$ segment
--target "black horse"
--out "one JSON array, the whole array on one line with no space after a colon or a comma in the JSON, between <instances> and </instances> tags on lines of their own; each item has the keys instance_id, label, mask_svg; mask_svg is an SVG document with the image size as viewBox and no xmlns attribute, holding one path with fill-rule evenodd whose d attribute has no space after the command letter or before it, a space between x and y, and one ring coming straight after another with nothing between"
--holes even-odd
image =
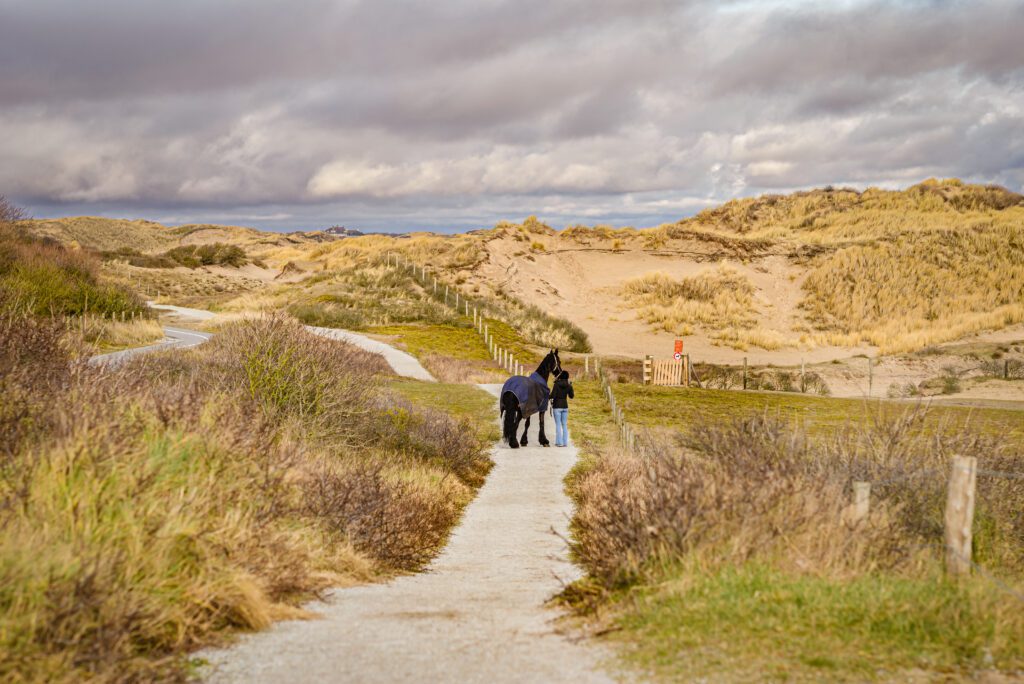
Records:
<instances>
[{"instance_id":1,"label":"black horse","mask_svg":"<svg viewBox=\"0 0 1024 684\"><path fill-rule=\"evenodd\" d=\"M503 385L500 400L500 416L503 416L503 439L513 448L526 445L531 415L539 414L539 443L546 448L550 443L545 434L545 424L544 415L547 410L550 391L547 384L549 377L553 372L557 376L562 370L557 350L551 350L544 358L534 373L529 376L512 376ZM526 421L521 439L517 440L516 436L520 421L525 417Z\"/></svg>"}]
</instances>

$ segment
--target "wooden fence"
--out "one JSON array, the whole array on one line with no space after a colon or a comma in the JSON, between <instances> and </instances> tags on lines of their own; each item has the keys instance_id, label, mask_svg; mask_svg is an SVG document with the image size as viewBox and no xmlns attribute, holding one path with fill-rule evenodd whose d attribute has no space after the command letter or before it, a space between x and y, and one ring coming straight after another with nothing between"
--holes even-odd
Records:
<instances>
[{"instance_id":1,"label":"wooden fence","mask_svg":"<svg viewBox=\"0 0 1024 684\"><path fill-rule=\"evenodd\" d=\"M690 368L688 355L679 360L672 359L668 360L656 360L648 355L644 360L643 376L644 384L666 386L682 386L689 387L690 381Z\"/></svg>"},{"instance_id":2,"label":"wooden fence","mask_svg":"<svg viewBox=\"0 0 1024 684\"><path fill-rule=\"evenodd\" d=\"M511 374L525 375L530 371L511 351L501 347L490 330L490 325L487 321L488 306L482 302L472 300L471 296L460 291L457 286L443 282L426 266L401 259L399 255L388 252L384 255L387 267L409 272L414 280L422 286L425 292L431 294L439 301L443 301L444 305L459 314L472 319L474 331L481 336L494 362ZM589 377L592 372L592 364L589 354L584 357L585 375ZM492 320L499 320L492 310L490 314Z\"/></svg>"}]
</instances>

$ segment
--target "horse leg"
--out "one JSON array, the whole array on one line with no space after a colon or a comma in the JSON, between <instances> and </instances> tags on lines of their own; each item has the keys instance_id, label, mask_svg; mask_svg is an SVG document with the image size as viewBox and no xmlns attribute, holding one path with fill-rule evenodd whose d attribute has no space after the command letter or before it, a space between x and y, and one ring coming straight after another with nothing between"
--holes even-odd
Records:
<instances>
[{"instance_id":1,"label":"horse leg","mask_svg":"<svg viewBox=\"0 0 1024 684\"><path fill-rule=\"evenodd\" d=\"M528 432L530 425L531 418L527 417L525 421L525 425L520 443L524 447L528 445Z\"/></svg>"},{"instance_id":2,"label":"horse leg","mask_svg":"<svg viewBox=\"0 0 1024 684\"><path fill-rule=\"evenodd\" d=\"M545 434L545 416L543 412L538 413L539 421L539 436L538 440L541 446L548 447L550 443Z\"/></svg>"},{"instance_id":3,"label":"horse leg","mask_svg":"<svg viewBox=\"0 0 1024 684\"><path fill-rule=\"evenodd\" d=\"M515 449L520 446L516 438L520 416L518 401L508 393L502 396L501 405L501 412L503 416L503 438L511 448Z\"/></svg>"}]
</instances>

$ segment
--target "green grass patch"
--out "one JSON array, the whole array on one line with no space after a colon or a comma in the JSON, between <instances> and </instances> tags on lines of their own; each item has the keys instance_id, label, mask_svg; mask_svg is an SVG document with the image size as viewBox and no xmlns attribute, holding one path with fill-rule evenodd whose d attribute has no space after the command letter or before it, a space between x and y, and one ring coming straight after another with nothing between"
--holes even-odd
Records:
<instances>
[{"instance_id":1,"label":"green grass patch","mask_svg":"<svg viewBox=\"0 0 1024 684\"><path fill-rule=\"evenodd\" d=\"M485 391L473 385L426 382L411 379L399 378L391 380L387 385L401 396L418 405L437 409L448 413L455 417L464 417L470 419L476 428L479 438L485 442L497 441L500 437L500 431L497 421L497 400Z\"/></svg>"},{"instance_id":2,"label":"green grass patch","mask_svg":"<svg viewBox=\"0 0 1024 684\"><path fill-rule=\"evenodd\" d=\"M812 436L827 436L845 425L865 425L879 417L899 416L912 407L904 402L820 397L797 394L662 387L628 383L613 384L613 391L629 422L640 427L684 429L700 422L723 422L752 413L769 411L802 424ZM969 428L986 435L1002 435L1017 444L1024 445L1024 413L1014 410L933 405L927 420L937 428L952 432ZM594 382L597 399L602 401L599 386Z\"/></svg>"},{"instance_id":3,"label":"green grass patch","mask_svg":"<svg viewBox=\"0 0 1024 684\"><path fill-rule=\"evenodd\" d=\"M411 354L420 358L433 354L442 355L458 359L477 361L490 361L490 356L482 337L473 328L454 325L426 325L380 326L368 329L370 333L381 335L395 336Z\"/></svg>"},{"instance_id":4,"label":"green grass patch","mask_svg":"<svg viewBox=\"0 0 1024 684\"><path fill-rule=\"evenodd\" d=\"M861 681L904 679L910 670L955 674L995 667L1004 670L1024 667L1024 621L994 588L980 584L957 586L938 575L914 579L878 574L842 581L812 576L792 576L759 564L708 572L679 569L670 572L660 583L619 596L618 640L624 644L627 662L664 680L761 681Z\"/></svg>"}]
</instances>

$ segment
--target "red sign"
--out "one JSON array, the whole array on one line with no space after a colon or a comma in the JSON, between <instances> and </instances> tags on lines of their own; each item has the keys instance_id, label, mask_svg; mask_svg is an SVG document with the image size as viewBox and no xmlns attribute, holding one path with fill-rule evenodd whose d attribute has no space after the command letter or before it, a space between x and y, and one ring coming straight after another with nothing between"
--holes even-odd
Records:
<instances>
[{"instance_id":1,"label":"red sign","mask_svg":"<svg viewBox=\"0 0 1024 684\"><path fill-rule=\"evenodd\" d=\"M679 339L675 339L674 354L682 354L683 350L683 340Z\"/></svg>"}]
</instances>

